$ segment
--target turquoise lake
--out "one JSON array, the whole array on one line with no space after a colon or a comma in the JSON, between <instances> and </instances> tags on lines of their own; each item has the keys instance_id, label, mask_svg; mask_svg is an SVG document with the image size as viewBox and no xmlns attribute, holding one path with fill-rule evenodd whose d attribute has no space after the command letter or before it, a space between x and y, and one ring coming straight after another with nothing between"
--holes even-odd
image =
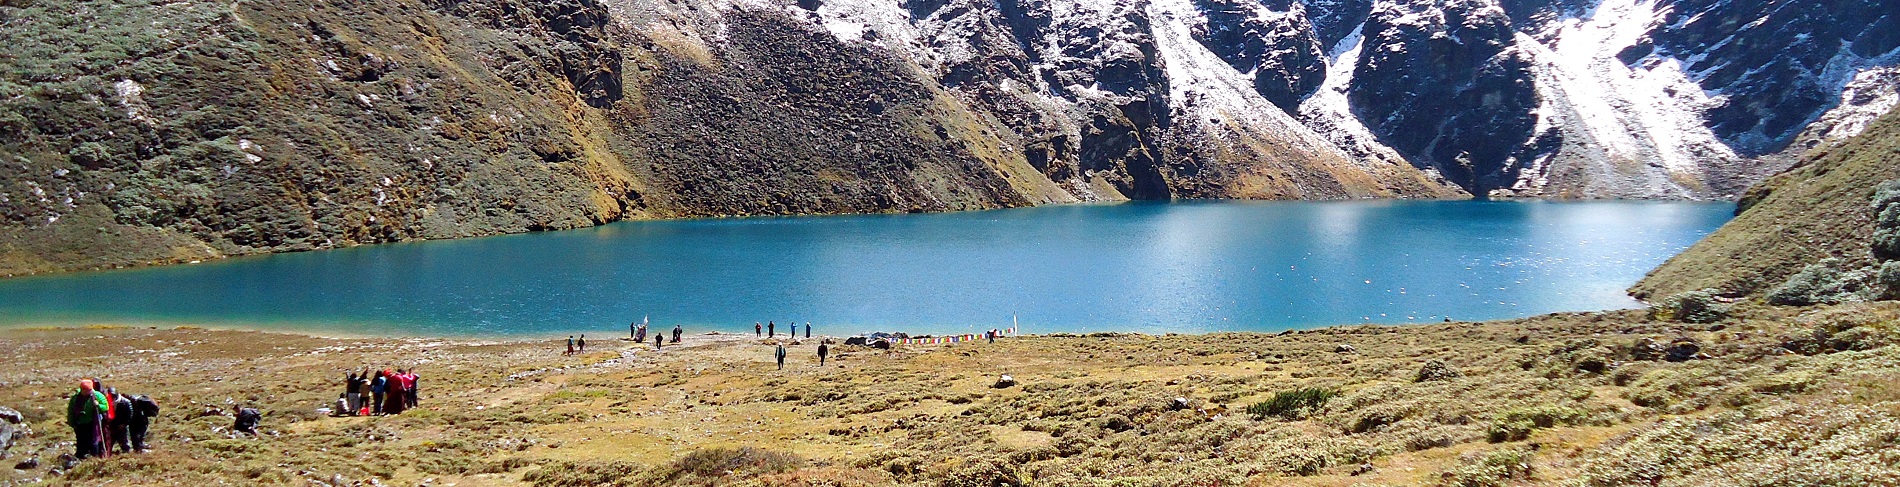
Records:
<instances>
[{"instance_id":1,"label":"turquoise lake","mask_svg":"<svg viewBox=\"0 0 1900 487\"><path fill-rule=\"evenodd\" d=\"M198 264L0 280L0 325L92 324L194 325L399 336L624 335L629 322L648 317L659 329L681 324L689 331L750 331L753 322L812 322L819 334L844 335L876 330L956 334L1010 326L1015 318L1024 333L1112 331L1164 332L1269 331L1339 324L1498 319L1559 312L1638 307L1624 290L1654 267L1730 219L1734 206L1726 203L1616 202L1355 201L1351 202L1189 202L1059 206L943 214L714 219L615 223L596 228L471 239L406 243L232 259Z\"/></svg>"}]
</instances>

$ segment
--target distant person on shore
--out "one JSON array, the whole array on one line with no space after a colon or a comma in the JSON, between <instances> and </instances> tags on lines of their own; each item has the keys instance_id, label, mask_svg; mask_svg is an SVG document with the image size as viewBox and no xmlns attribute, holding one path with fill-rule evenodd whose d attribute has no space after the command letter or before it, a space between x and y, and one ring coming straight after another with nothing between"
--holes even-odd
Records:
<instances>
[{"instance_id":1,"label":"distant person on shore","mask_svg":"<svg viewBox=\"0 0 1900 487\"><path fill-rule=\"evenodd\" d=\"M763 330L762 326L759 322L755 322L755 336L759 337L763 337Z\"/></svg>"},{"instance_id":2,"label":"distant person on shore","mask_svg":"<svg viewBox=\"0 0 1900 487\"><path fill-rule=\"evenodd\" d=\"M586 344L585 335L583 334L579 336L578 345L578 351L584 353Z\"/></svg>"},{"instance_id":3,"label":"distant person on shore","mask_svg":"<svg viewBox=\"0 0 1900 487\"><path fill-rule=\"evenodd\" d=\"M992 329L986 332L986 336L988 343L993 344L995 340L997 334L997 330Z\"/></svg>"},{"instance_id":4,"label":"distant person on shore","mask_svg":"<svg viewBox=\"0 0 1900 487\"><path fill-rule=\"evenodd\" d=\"M784 363L787 355L787 351L783 344L781 343L776 346L775 354L778 370L783 370Z\"/></svg>"},{"instance_id":5,"label":"distant person on shore","mask_svg":"<svg viewBox=\"0 0 1900 487\"><path fill-rule=\"evenodd\" d=\"M638 322L630 322L629 327L630 338L639 341L638 332Z\"/></svg>"},{"instance_id":6,"label":"distant person on shore","mask_svg":"<svg viewBox=\"0 0 1900 487\"><path fill-rule=\"evenodd\" d=\"M829 349L827 344L821 342L817 348L817 355L820 360L820 367L824 366L828 353ZM806 329L809 330L809 325Z\"/></svg>"},{"instance_id":7,"label":"distant person on shore","mask_svg":"<svg viewBox=\"0 0 1900 487\"><path fill-rule=\"evenodd\" d=\"M104 395L95 391L93 381L83 378L79 383L79 387L69 398L67 422L74 432L75 440L75 457L83 459L99 454L99 419L107 406Z\"/></svg>"},{"instance_id":8,"label":"distant person on shore","mask_svg":"<svg viewBox=\"0 0 1900 487\"><path fill-rule=\"evenodd\" d=\"M567 340L567 344L566 351L563 356L572 356L575 352L575 336L569 336Z\"/></svg>"},{"instance_id":9,"label":"distant person on shore","mask_svg":"<svg viewBox=\"0 0 1900 487\"><path fill-rule=\"evenodd\" d=\"M388 378L383 371L377 371L370 383L370 387L372 398L372 408L371 412L374 416L383 414L388 386Z\"/></svg>"},{"instance_id":10,"label":"distant person on shore","mask_svg":"<svg viewBox=\"0 0 1900 487\"><path fill-rule=\"evenodd\" d=\"M796 339L798 335L798 324L795 320L789 323L790 329L790 336Z\"/></svg>"},{"instance_id":11,"label":"distant person on shore","mask_svg":"<svg viewBox=\"0 0 1900 487\"><path fill-rule=\"evenodd\" d=\"M657 351L663 348L664 339L663 335L655 334L654 339L655 346Z\"/></svg>"},{"instance_id":12,"label":"distant person on shore","mask_svg":"<svg viewBox=\"0 0 1900 487\"><path fill-rule=\"evenodd\" d=\"M805 338L811 338L812 330L812 326L811 322L807 322L805 328Z\"/></svg>"},{"instance_id":13,"label":"distant person on shore","mask_svg":"<svg viewBox=\"0 0 1900 487\"><path fill-rule=\"evenodd\" d=\"M644 343L648 331L648 327L646 323L641 323L637 329L634 339L637 343Z\"/></svg>"},{"instance_id":14,"label":"distant person on shore","mask_svg":"<svg viewBox=\"0 0 1900 487\"><path fill-rule=\"evenodd\" d=\"M767 326L767 337L775 337L775 322L768 321Z\"/></svg>"},{"instance_id":15,"label":"distant person on shore","mask_svg":"<svg viewBox=\"0 0 1900 487\"><path fill-rule=\"evenodd\" d=\"M680 343L683 335L683 329L680 325L676 325L672 331L672 343Z\"/></svg>"}]
</instances>

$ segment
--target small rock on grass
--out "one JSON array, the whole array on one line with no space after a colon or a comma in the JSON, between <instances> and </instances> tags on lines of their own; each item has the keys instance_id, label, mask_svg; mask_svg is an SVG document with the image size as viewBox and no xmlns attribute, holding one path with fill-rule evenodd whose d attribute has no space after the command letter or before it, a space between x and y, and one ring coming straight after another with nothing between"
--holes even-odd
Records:
<instances>
[{"instance_id":1,"label":"small rock on grass","mask_svg":"<svg viewBox=\"0 0 1900 487\"><path fill-rule=\"evenodd\" d=\"M992 386L995 388L1007 388L1016 385L1016 380L1010 375L1005 374L1000 376L997 382Z\"/></svg>"}]
</instances>

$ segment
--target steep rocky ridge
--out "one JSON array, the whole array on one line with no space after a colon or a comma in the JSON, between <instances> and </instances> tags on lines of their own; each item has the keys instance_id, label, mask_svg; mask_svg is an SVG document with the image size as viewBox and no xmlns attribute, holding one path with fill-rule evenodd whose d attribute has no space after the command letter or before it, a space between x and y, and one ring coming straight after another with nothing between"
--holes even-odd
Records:
<instances>
[{"instance_id":1,"label":"steep rocky ridge","mask_svg":"<svg viewBox=\"0 0 1900 487\"><path fill-rule=\"evenodd\" d=\"M1732 295L1757 295L1782 283L1805 266L1829 257L1842 258L1851 268L1873 263L1870 243L1874 228L1871 200L1877 184L1900 177L1900 110L1891 110L1854 137L1817 147L1802 155L1797 166L1754 187L1743 200L1737 217L1703 240L1656 269L1630 291L1640 299L1658 298L1686 291L1713 288Z\"/></svg>"}]
</instances>

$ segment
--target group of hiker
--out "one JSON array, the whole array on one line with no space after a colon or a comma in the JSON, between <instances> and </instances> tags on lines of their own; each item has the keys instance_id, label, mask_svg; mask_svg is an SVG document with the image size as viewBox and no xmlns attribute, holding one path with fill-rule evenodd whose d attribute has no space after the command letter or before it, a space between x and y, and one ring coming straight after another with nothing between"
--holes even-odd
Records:
<instances>
[{"instance_id":1,"label":"group of hiker","mask_svg":"<svg viewBox=\"0 0 1900 487\"><path fill-rule=\"evenodd\" d=\"M75 458L102 457L117 453L142 452L146 450L146 438L151 420L158 415L159 407L155 401L144 395L125 395L95 379L88 378L79 381L79 387L69 399L67 420L75 435Z\"/></svg>"},{"instance_id":2,"label":"group of hiker","mask_svg":"<svg viewBox=\"0 0 1900 487\"><path fill-rule=\"evenodd\" d=\"M763 337L776 337L776 323L771 320L762 325L758 322L755 322L755 335ZM793 338L798 338L799 332L799 324L795 321L789 322L790 330L789 336ZM805 322L805 338L812 338L813 327L811 322Z\"/></svg>"},{"instance_id":3,"label":"group of hiker","mask_svg":"<svg viewBox=\"0 0 1900 487\"><path fill-rule=\"evenodd\" d=\"M774 354L777 364L778 370L783 370L787 354L787 349L783 343L777 343ZM829 346L830 340L825 340L820 342L816 350L816 353L819 360L819 366L823 367L829 354Z\"/></svg>"},{"instance_id":4,"label":"group of hiker","mask_svg":"<svg viewBox=\"0 0 1900 487\"><path fill-rule=\"evenodd\" d=\"M414 369L388 369L372 372L366 368L361 373L349 372L344 380L345 390L337 400L336 414L340 416L355 415L359 416L399 414L405 410L419 406L418 382L419 376Z\"/></svg>"},{"instance_id":5,"label":"group of hiker","mask_svg":"<svg viewBox=\"0 0 1900 487\"><path fill-rule=\"evenodd\" d=\"M631 338L637 343L645 343L648 332L648 324L644 319L643 321L630 323L629 328ZM683 326L677 325L671 331L671 338L670 343L680 343L684 334ZM667 341L665 334L659 333L655 333L653 337L653 341L656 350L661 349Z\"/></svg>"}]
</instances>

